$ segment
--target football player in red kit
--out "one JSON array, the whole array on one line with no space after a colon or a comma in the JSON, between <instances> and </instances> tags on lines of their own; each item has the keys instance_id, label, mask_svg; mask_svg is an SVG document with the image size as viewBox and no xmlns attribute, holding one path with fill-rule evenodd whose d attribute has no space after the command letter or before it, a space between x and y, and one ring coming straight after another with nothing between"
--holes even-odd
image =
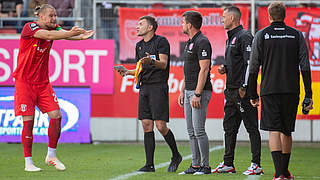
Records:
<instances>
[{"instance_id":1,"label":"football player in red kit","mask_svg":"<svg viewBox=\"0 0 320 180\"><path fill-rule=\"evenodd\" d=\"M90 38L95 32L91 30L87 31L81 28L75 26L69 31L63 29L56 24L56 12L55 8L47 4L45 4L40 7L37 7L35 14L39 17L38 21L26 23L21 34L17 67L13 74L15 81L15 93L14 97L15 109L15 115L17 116L21 115L23 119L22 141L25 159L25 171L38 171L42 170L33 164L32 158L33 128L34 123L35 105L44 113L47 113L50 119L48 131L49 142L48 145L48 152L45 160L46 164L54 166L58 170L66 170L64 164L59 161L56 156L56 149L61 130L61 114L57 98L49 82L48 67L49 55L53 40L65 39L72 40L82 40Z\"/></svg>"}]
</instances>

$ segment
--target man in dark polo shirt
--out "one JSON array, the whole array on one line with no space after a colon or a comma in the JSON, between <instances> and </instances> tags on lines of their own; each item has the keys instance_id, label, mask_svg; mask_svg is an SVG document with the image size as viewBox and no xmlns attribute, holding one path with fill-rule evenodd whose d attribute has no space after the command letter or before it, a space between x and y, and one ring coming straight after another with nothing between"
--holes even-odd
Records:
<instances>
[{"instance_id":1,"label":"man in dark polo shirt","mask_svg":"<svg viewBox=\"0 0 320 180\"><path fill-rule=\"evenodd\" d=\"M261 85L260 89L261 103L261 122L260 127L262 130L269 131L269 145L274 164L275 171L274 180L293 180L294 178L288 169L292 146L292 138L291 134L295 128L296 115L299 101L300 85L300 70L302 75L305 89L305 98L309 100L310 104L304 109L308 111L312 109L312 101L311 78L310 65L306 43L301 32L291 27L287 26L284 22L286 11L285 5L281 2L272 2L268 7L269 20L271 25L257 32L253 41L250 64L248 90L249 96L251 100L251 104L255 107L259 105L259 97L257 93L257 80L260 67L261 65Z\"/></svg>"},{"instance_id":2,"label":"man in dark polo shirt","mask_svg":"<svg viewBox=\"0 0 320 180\"><path fill-rule=\"evenodd\" d=\"M138 35L144 38L136 44L136 60L142 64L142 70L138 76L138 82L137 87L140 87L139 96L138 119L142 121L142 125L144 130L144 142L146 157L146 165L137 171L144 172L155 172L154 163L155 140L154 133L154 122L160 133L161 133L171 149L172 153L171 162L167 170L169 172L175 172L183 158L178 151L174 135L173 134L166 124L169 120L169 107L168 84L170 61L170 46L168 40L164 37L155 34L158 25L154 17L148 16L144 16L139 19L139 23L137 27ZM136 75L136 69L132 70L124 69L126 68L118 70L121 75Z\"/></svg>"},{"instance_id":3,"label":"man in dark polo shirt","mask_svg":"<svg viewBox=\"0 0 320 180\"><path fill-rule=\"evenodd\" d=\"M249 134L249 140L250 138L252 157L251 164L247 170L242 174L247 175L259 175L263 173L260 163L261 149L261 140L260 133L258 129L258 112L257 107L253 107L250 103L250 99L247 97L246 92L247 83L244 78L248 75L248 63L249 61L253 36L240 25L241 13L239 7L231 6L224 9L223 18L224 28L227 30L228 38L226 42L225 61L225 65L221 65L218 69L219 74L226 74L226 88L224 92L226 100L224 110L225 113L223 122L223 126L225 133L225 147L224 162L220 163L213 171L213 173L235 173L236 171L234 165L234 154L238 132L242 119L246 129Z\"/></svg>"},{"instance_id":4,"label":"man in dark polo shirt","mask_svg":"<svg viewBox=\"0 0 320 180\"><path fill-rule=\"evenodd\" d=\"M179 105L184 108L185 116L192 154L192 163L189 168L179 174L211 174L211 168L209 165L209 146L208 137L205 130L207 107L212 94L212 86L210 80L211 59L212 51L211 45L208 39L202 34L200 30L202 23L202 16L199 12L193 11L188 11L183 13L182 18L183 16L182 22L183 32L188 35L189 39L184 50L184 81L178 100Z\"/></svg>"}]
</instances>

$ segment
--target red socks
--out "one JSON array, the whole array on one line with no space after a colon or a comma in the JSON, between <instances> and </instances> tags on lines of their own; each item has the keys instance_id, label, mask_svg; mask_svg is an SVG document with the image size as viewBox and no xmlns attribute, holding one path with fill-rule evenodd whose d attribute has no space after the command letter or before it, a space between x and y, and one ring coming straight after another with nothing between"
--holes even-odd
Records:
<instances>
[{"instance_id":1,"label":"red socks","mask_svg":"<svg viewBox=\"0 0 320 180\"><path fill-rule=\"evenodd\" d=\"M28 121L23 121L22 139L22 143L24 152L24 157L32 157L32 151L33 135L33 129L34 121L32 120Z\"/></svg>"},{"instance_id":2,"label":"red socks","mask_svg":"<svg viewBox=\"0 0 320 180\"><path fill-rule=\"evenodd\" d=\"M56 149L58 141L60 136L61 130L61 118L57 118L59 119L50 119L49 127L48 132L49 142L48 147Z\"/></svg>"},{"instance_id":3,"label":"red socks","mask_svg":"<svg viewBox=\"0 0 320 180\"><path fill-rule=\"evenodd\" d=\"M35 121L31 120L29 121L23 121L22 139L22 143L24 152L24 157L32 157L32 150L33 136L33 132L32 134L34 122ZM61 118L57 118L59 119L51 119L49 125L48 134L49 140L49 144L48 146L55 149L57 146L58 141L60 136L61 128Z\"/></svg>"}]
</instances>

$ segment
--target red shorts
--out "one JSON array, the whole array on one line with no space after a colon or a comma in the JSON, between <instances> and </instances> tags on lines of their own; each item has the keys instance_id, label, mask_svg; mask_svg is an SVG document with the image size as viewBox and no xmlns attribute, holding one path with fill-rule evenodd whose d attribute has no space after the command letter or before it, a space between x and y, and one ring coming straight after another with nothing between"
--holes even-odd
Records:
<instances>
[{"instance_id":1,"label":"red shorts","mask_svg":"<svg viewBox=\"0 0 320 180\"><path fill-rule=\"evenodd\" d=\"M19 81L15 81L15 89L14 102L15 116L20 116L18 115L27 116L34 116L35 112L35 105L39 108L42 113L44 113L60 109L59 106L57 97L54 92L50 83L38 84L32 84L24 82Z\"/></svg>"}]
</instances>

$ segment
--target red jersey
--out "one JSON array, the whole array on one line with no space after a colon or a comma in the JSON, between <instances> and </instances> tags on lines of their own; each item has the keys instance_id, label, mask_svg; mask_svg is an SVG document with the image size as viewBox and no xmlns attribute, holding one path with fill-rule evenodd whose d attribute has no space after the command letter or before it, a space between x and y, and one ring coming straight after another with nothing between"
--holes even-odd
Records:
<instances>
[{"instance_id":1,"label":"red jersey","mask_svg":"<svg viewBox=\"0 0 320 180\"><path fill-rule=\"evenodd\" d=\"M18 81L22 81L33 84L40 84L49 82L48 66L50 50L53 42L53 40L38 39L32 36L38 31L42 28L35 22L26 23L22 31L20 41L19 51L17 63L17 67L12 76ZM58 29L58 24L57 27Z\"/></svg>"}]
</instances>

